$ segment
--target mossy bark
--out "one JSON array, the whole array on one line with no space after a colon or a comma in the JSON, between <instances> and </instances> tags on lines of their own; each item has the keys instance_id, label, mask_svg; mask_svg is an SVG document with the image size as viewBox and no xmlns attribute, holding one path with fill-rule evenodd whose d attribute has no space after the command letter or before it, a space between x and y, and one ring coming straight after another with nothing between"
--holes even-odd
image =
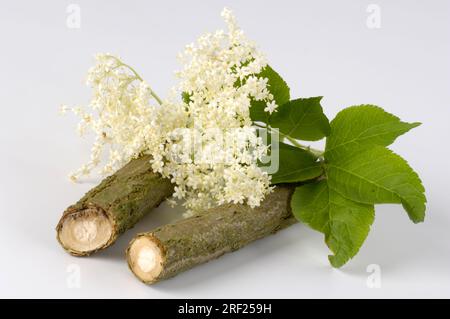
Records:
<instances>
[{"instance_id":1,"label":"mossy bark","mask_svg":"<svg viewBox=\"0 0 450 319\"><path fill-rule=\"evenodd\" d=\"M97 186L84 195L77 203L67 208L59 222L56 228L58 240L61 244L69 253L79 256L88 255L96 251L107 247L114 243L118 236L135 225L139 220L173 193L173 186L169 180L152 171L150 161L151 157L147 156L143 156L133 160L114 174L106 178ZM107 242L103 245L90 251L79 251L66 246L60 239L60 233L66 218L76 218L77 214L87 210L94 211L98 214L103 214L110 220L112 228L111 236Z\"/></svg>"},{"instance_id":2,"label":"mossy bark","mask_svg":"<svg viewBox=\"0 0 450 319\"><path fill-rule=\"evenodd\" d=\"M206 213L160 227L154 231L137 235L130 244L127 250L127 258L130 268L140 280L146 283L153 283L173 276L197 265L214 259L228 252L234 251L257 239L267 236L296 222L291 212L290 203L293 187L278 186L272 193L268 195L259 207L253 209L245 205L226 205L210 210ZM149 240L153 246L158 247L157 266L158 270L156 274L153 270L151 277L146 278L135 271L137 266L136 253L130 253L130 249L136 241L144 239Z\"/></svg>"}]
</instances>

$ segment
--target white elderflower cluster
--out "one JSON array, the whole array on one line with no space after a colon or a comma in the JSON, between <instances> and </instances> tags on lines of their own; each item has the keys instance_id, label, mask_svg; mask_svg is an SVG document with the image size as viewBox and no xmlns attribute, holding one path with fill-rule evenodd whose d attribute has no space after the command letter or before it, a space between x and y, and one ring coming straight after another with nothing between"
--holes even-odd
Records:
<instances>
[{"instance_id":1,"label":"white elderflower cluster","mask_svg":"<svg viewBox=\"0 0 450 319\"><path fill-rule=\"evenodd\" d=\"M257 163L267 152L267 147L257 135L249 114L251 101L265 101L267 113L276 111L277 106L268 88L268 79L258 76L267 64L265 57L237 26L234 17L227 8L221 13L227 25L227 31L219 31L201 36L196 43L190 44L180 56L184 68L176 74L181 83L173 90L179 93L183 92L183 101L161 100L133 69L112 55L98 55L96 65L89 73L89 81L94 91L91 107L94 113L85 112L81 109L73 109L81 118L79 129L82 134L87 126L96 133L96 141L93 146L91 160L74 174L73 178L90 173L92 169L100 164L101 156L105 148L109 148L109 159L102 172L108 174L142 154L152 154L152 169L171 179L175 186L172 202L182 199L189 212L202 210L225 203L245 203L253 207L258 206L266 194L271 191L270 176L258 167Z\"/></svg>"},{"instance_id":2,"label":"white elderflower cluster","mask_svg":"<svg viewBox=\"0 0 450 319\"><path fill-rule=\"evenodd\" d=\"M261 138L257 136L254 128L248 127L229 129L211 128L207 129L199 128L182 129L171 132L164 146L162 158L155 158L153 162L153 170L160 172L164 176L170 177L172 182L176 185L173 199L185 199L184 206L190 211L202 210L226 203L246 203L252 207L258 206L266 194L271 190L269 175L260 169L255 163L267 153L267 148L263 143Z\"/></svg>"},{"instance_id":3,"label":"white elderflower cluster","mask_svg":"<svg viewBox=\"0 0 450 319\"><path fill-rule=\"evenodd\" d=\"M266 111L273 112L277 107L267 85L268 79L256 76L268 65L266 59L253 42L249 41L238 27L230 10L224 9L222 13L228 29L226 32L221 30L201 36L196 43L189 44L179 56L183 69L175 73L180 80L179 90L185 94L186 109L190 120L187 126L191 131L187 133L185 129L183 142L188 144L181 148L177 138L168 141L165 147L166 157L173 157L180 149L184 149L184 158L180 161L167 161L161 171L165 175L170 175L176 185L174 198L186 199L185 206L191 210L202 209L225 203L246 203L252 207L257 206L270 190L270 176L257 166L257 162L266 154L267 149L252 127L249 111L251 100L267 102ZM155 161L157 168L161 167L161 161ZM192 148L194 153L185 151Z\"/></svg>"},{"instance_id":4,"label":"white elderflower cluster","mask_svg":"<svg viewBox=\"0 0 450 319\"><path fill-rule=\"evenodd\" d=\"M181 79L180 90L189 95L189 110L195 120L208 127L215 126L230 128L251 125L249 110L251 100L263 101L267 103L266 111L273 112L277 107L267 87L268 79L257 76L267 64L266 58L257 48L255 44L247 39L242 30L237 27L235 19L230 10L224 9L222 13L228 28L228 33L221 30L203 35L194 43L187 46L184 52L179 55L179 59L185 67L175 74Z\"/></svg>"},{"instance_id":5,"label":"white elderflower cluster","mask_svg":"<svg viewBox=\"0 0 450 319\"><path fill-rule=\"evenodd\" d=\"M78 127L79 134L84 135L87 130L91 130L95 135L95 141L91 149L91 159L78 170L70 175L71 179L75 181L81 176L90 174L92 170L101 164L104 152L109 152L108 160L101 170L102 175L109 175L132 159L147 151L149 147L147 137L153 136L153 142L160 139L155 135L156 131L150 127L157 113L156 107L151 106L150 102L154 102L158 98L151 89L132 68L125 64L118 58L109 54L97 54L96 59L96 65L90 69L88 73L87 84L92 87L93 93L88 111L80 107L72 108L65 106L60 110L64 113L70 110L81 118Z\"/></svg>"}]
</instances>

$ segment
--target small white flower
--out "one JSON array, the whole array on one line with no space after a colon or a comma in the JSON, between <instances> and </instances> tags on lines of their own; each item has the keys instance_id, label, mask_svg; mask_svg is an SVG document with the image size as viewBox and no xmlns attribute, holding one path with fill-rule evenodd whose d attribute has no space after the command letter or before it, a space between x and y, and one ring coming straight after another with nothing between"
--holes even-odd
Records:
<instances>
[{"instance_id":1,"label":"small white flower","mask_svg":"<svg viewBox=\"0 0 450 319\"><path fill-rule=\"evenodd\" d=\"M78 178L76 174L74 173L70 173L68 177L69 177L69 179L73 182L77 182Z\"/></svg>"},{"instance_id":2,"label":"small white flower","mask_svg":"<svg viewBox=\"0 0 450 319\"><path fill-rule=\"evenodd\" d=\"M278 106L275 101L271 100L273 101L271 101L267 103L265 109L264 107L264 111L270 113L270 114L274 112L274 110L275 112Z\"/></svg>"}]
</instances>

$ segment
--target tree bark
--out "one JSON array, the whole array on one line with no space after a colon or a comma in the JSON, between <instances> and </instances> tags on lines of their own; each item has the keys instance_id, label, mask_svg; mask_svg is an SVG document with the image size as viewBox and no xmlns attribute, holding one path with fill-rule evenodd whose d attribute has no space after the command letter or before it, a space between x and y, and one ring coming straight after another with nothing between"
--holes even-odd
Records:
<instances>
[{"instance_id":1,"label":"tree bark","mask_svg":"<svg viewBox=\"0 0 450 319\"><path fill-rule=\"evenodd\" d=\"M245 205L226 205L210 210L203 214L160 227L151 232L138 234L131 242L127 250L127 261L132 272L142 281L149 284L168 278L202 263L215 259L228 252L234 251L257 239L267 236L296 222L290 210L290 200L294 187L278 186L272 193L267 196L260 206L253 209Z\"/></svg>"},{"instance_id":2,"label":"tree bark","mask_svg":"<svg viewBox=\"0 0 450 319\"><path fill-rule=\"evenodd\" d=\"M57 238L63 248L71 254L77 256L85 256L107 247L114 243L118 236L135 225L139 220L173 193L173 187L170 181L153 172L151 168L149 156L144 156L130 162L114 174L106 178L97 186L84 195L77 203L66 209L56 228L57 232Z\"/></svg>"}]
</instances>

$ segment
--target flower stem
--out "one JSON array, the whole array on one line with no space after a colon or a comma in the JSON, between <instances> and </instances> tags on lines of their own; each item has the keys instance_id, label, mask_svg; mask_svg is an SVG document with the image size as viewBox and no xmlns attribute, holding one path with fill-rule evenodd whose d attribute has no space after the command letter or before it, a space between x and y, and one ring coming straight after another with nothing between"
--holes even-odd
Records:
<instances>
[{"instance_id":1,"label":"flower stem","mask_svg":"<svg viewBox=\"0 0 450 319\"><path fill-rule=\"evenodd\" d=\"M143 79L137 72L134 68L127 64L121 61L121 60L114 56L110 55L110 57L114 58L119 64L121 66L123 66L129 69L135 76L138 80L142 82L143 80ZM150 86L147 87L150 89L150 93L153 98L158 102L158 104L162 105L162 103L163 103L161 99L153 90Z\"/></svg>"},{"instance_id":2,"label":"flower stem","mask_svg":"<svg viewBox=\"0 0 450 319\"><path fill-rule=\"evenodd\" d=\"M279 131L279 130L269 126L264 126L254 123L255 126L262 128L268 129L269 131L273 131L278 133L281 137L286 139L292 143L293 145L297 147L308 151L313 154L316 158L322 158L324 154L324 151L313 148L309 146L304 145L300 143L295 139Z\"/></svg>"}]
</instances>

